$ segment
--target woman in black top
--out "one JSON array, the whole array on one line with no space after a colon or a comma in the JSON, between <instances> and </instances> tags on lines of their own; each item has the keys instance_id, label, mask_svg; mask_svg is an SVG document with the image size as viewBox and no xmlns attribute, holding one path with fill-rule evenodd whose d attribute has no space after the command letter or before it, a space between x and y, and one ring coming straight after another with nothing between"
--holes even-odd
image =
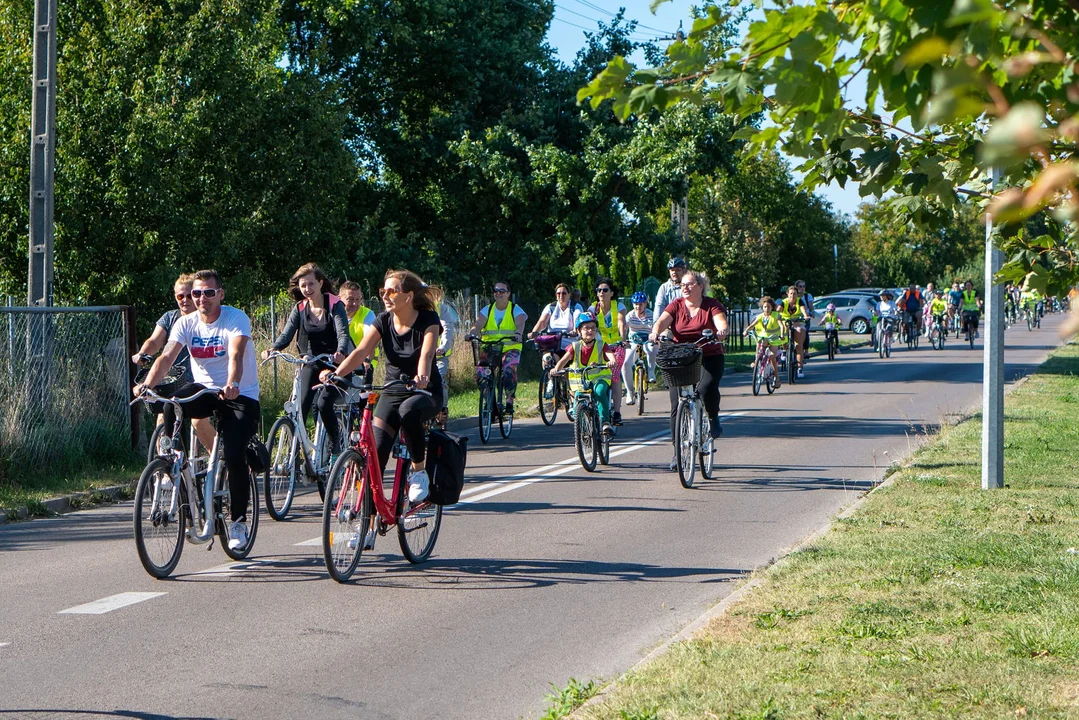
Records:
<instances>
[{"instance_id":1,"label":"woman in black top","mask_svg":"<svg viewBox=\"0 0 1079 720\"><path fill-rule=\"evenodd\" d=\"M397 433L401 432L411 460L411 470L408 480L409 501L416 504L428 496L428 478L425 469L425 450L424 423L436 416L439 406L433 398L441 398L442 378L433 366L441 325L436 306L441 294L436 288L429 287L415 274L406 270L391 270L386 273L383 289L379 292L387 311L377 315L374 326L366 332L360 344L337 369L336 374L343 377L360 366L363 358L370 356L376 344L381 343L386 370L386 382L405 380L432 394L414 393L401 385L388 389L380 398L375 409L373 430L381 467L385 470ZM324 381L329 377L329 370L321 374Z\"/></svg>"},{"instance_id":2,"label":"woman in black top","mask_svg":"<svg viewBox=\"0 0 1079 720\"><path fill-rule=\"evenodd\" d=\"M300 355L309 356L332 354L335 362L343 361L349 342L348 321L344 303L333 294L333 286L320 268L312 262L300 267L290 279L289 293L298 301L290 314L283 331L270 349L279 351L287 347L295 336ZM317 406L330 444L331 452L338 452L340 433L333 406L341 397L340 390L328 388L319 393ZM300 405L304 421L308 418L315 395L311 388L317 384L317 371L328 367L324 364L302 366L300 380ZM268 356L272 350L266 350L264 357Z\"/></svg>"}]
</instances>

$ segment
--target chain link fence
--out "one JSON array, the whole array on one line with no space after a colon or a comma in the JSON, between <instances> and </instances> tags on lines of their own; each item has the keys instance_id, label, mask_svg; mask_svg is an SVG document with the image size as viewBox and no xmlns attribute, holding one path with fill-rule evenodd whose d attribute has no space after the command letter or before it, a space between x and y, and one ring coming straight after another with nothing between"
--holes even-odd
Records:
<instances>
[{"instance_id":1,"label":"chain link fence","mask_svg":"<svg viewBox=\"0 0 1079 720\"><path fill-rule=\"evenodd\" d=\"M134 312L124 306L69 308L10 307L10 298L7 307L0 307L0 482L19 483L36 476L68 472L96 464L108 464L130 459L133 445L133 414L129 408L129 361Z\"/></svg>"}]
</instances>

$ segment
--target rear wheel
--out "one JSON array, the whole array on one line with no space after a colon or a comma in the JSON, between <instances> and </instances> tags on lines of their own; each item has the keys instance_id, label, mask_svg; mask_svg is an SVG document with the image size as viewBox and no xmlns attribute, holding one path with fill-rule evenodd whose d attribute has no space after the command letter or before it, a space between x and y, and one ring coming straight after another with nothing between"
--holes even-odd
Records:
<instances>
[{"instance_id":1,"label":"rear wheel","mask_svg":"<svg viewBox=\"0 0 1079 720\"><path fill-rule=\"evenodd\" d=\"M407 500L407 486L403 486L398 490L397 519L398 538L402 553L410 563L421 563L428 559L436 543L441 523L443 508L426 500L414 506Z\"/></svg>"},{"instance_id":2,"label":"rear wheel","mask_svg":"<svg viewBox=\"0 0 1079 720\"><path fill-rule=\"evenodd\" d=\"M787 365L788 383L792 385L796 383L797 365L797 356L795 350L795 345L789 342L787 350Z\"/></svg>"},{"instance_id":3,"label":"rear wheel","mask_svg":"<svg viewBox=\"0 0 1079 720\"><path fill-rule=\"evenodd\" d=\"M232 560L241 560L247 557L254 545L258 529L259 509L258 487L254 474L248 472L248 479L249 497L243 513L246 517L248 534L246 543L239 548L231 549L228 544L229 529L232 525L231 496L227 493L220 498L220 516L218 520L218 531L223 550ZM222 461L218 469L217 490L228 489L228 474Z\"/></svg>"},{"instance_id":4,"label":"rear wheel","mask_svg":"<svg viewBox=\"0 0 1079 720\"><path fill-rule=\"evenodd\" d=\"M694 432L695 432L693 413L689 402L681 401L677 410L675 429L675 451L677 468L680 482L684 488L691 488L693 483L695 468L696 453Z\"/></svg>"},{"instance_id":5,"label":"rear wheel","mask_svg":"<svg viewBox=\"0 0 1079 720\"><path fill-rule=\"evenodd\" d=\"M596 435L599 430L594 424L593 414L584 402L578 404L575 410L574 429L575 444L582 467L589 472L595 471L598 456Z\"/></svg>"},{"instance_id":6,"label":"rear wheel","mask_svg":"<svg viewBox=\"0 0 1079 720\"><path fill-rule=\"evenodd\" d=\"M479 401L479 413L478 418L480 441L485 444L489 441L491 431L492 419L492 411L493 401L490 382L485 381L480 384Z\"/></svg>"},{"instance_id":7,"label":"rear wheel","mask_svg":"<svg viewBox=\"0 0 1079 720\"><path fill-rule=\"evenodd\" d=\"M603 465L609 465L610 455L610 447L611 435L601 430L597 436L599 448L599 463ZM593 420L596 425L602 428L597 417Z\"/></svg>"},{"instance_id":8,"label":"rear wheel","mask_svg":"<svg viewBox=\"0 0 1079 720\"><path fill-rule=\"evenodd\" d=\"M647 391L647 377L644 367L638 365L635 369L635 382L637 398L637 413L640 417L644 412L646 391Z\"/></svg>"},{"instance_id":9,"label":"rear wheel","mask_svg":"<svg viewBox=\"0 0 1079 720\"><path fill-rule=\"evenodd\" d=\"M498 417L500 433L503 438L508 438L512 432L514 415L508 414L503 410L499 410Z\"/></svg>"},{"instance_id":10,"label":"rear wheel","mask_svg":"<svg viewBox=\"0 0 1079 720\"><path fill-rule=\"evenodd\" d=\"M324 558L329 575L336 581L343 583L349 580L357 567L375 510L370 485L366 480L366 462L363 456L354 450L347 450L337 461L331 470L323 509L322 524L322 542Z\"/></svg>"},{"instance_id":11,"label":"rear wheel","mask_svg":"<svg viewBox=\"0 0 1079 720\"><path fill-rule=\"evenodd\" d=\"M265 503L268 514L276 521L281 521L286 517L294 498L296 479L296 465L293 450L295 437L293 422L289 417L282 417L277 419L271 428L268 440L268 449L270 457L270 467L264 477L264 487Z\"/></svg>"},{"instance_id":12,"label":"rear wheel","mask_svg":"<svg viewBox=\"0 0 1079 720\"><path fill-rule=\"evenodd\" d=\"M700 466L702 476L706 479L712 479L713 475L715 451L715 440L709 435L702 440L702 445L698 457L698 462Z\"/></svg>"},{"instance_id":13,"label":"rear wheel","mask_svg":"<svg viewBox=\"0 0 1079 720\"><path fill-rule=\"evenodd\" d=\"M149 574L158 579L169 576L175 568L182 554L186 521L186 512L182 478L172 476L172 462L162 458L156 458L147 465L140 477L135 494L133 518L136 547L140 561Z\"/></svg>"},{"instance_id":14,"label":"rear wheel","mask_svg":"<svg viewBox=\"0 0 1079 720\"><path fill-rule=\"evenodd\" d=\"M553 425L556 419L558 410L558 389L556 379L551 377L551 368L544 368L541 374L538 393L539 403L539 407L541 418L545 425L549 426Z\"/></svg>"}]
</instances>

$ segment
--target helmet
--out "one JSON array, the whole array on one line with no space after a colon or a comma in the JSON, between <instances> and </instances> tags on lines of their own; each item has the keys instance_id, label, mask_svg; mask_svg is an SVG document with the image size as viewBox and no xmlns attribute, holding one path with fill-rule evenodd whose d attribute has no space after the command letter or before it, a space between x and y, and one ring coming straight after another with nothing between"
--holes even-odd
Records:
<instances>
[{"instance_id":1,"label":"helmet","mask_svg":"<svg viewBox=\"0 0 1079 720\"><path fill-rule=\"evenodd\" d=\"M828 303L827 307L826 308L828 312L834 312L836 308L835 304L833 303Z\"/></svg>"},{"instance_id":2,"label":"helmet","mask_svg":"<svg viewBox=\"0 0 1079 720\"><path fill-rule=\"evenodd\" d=\"M577 316L575 323L575 330L579 330L583 324L594 323L598 325L596 317L590 312L582 312Z\"/></svg>"},{"instance_id":3,"label":"helmet","mask_svg":"<svg viewBox=\"0 0 1079 720\"><path fill-rule=\"evenodd\" d=\"M632 303L647 302L647 295L641 291L637 291L632 295L631 300Z\"/></svg>"},{"instance_id":4,"label":"helmet","mask_svg":"<svg viewBox=\"0 0 1079 720\"><path fill-rule=\"evenodd\" d=\"M673 269L680 266L682 267L686 267L686 263L682 257L676 256L670 259L667 265L667 270Z\"/></svg>"}]
</instances>

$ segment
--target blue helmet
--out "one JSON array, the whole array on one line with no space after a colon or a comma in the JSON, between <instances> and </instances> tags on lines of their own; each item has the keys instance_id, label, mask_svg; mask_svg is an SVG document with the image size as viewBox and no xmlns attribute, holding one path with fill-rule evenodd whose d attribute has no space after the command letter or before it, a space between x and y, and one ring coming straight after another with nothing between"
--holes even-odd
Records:
<instances>
[{"instance_id":1,"label":"blue helmet","mask_svg":"<svg viewBox=\"0 0 1079 720\"><path fill-rule=\"evenodd\" d=\"M646 294L641 291L637 291L632 295L631 300L632 303L647 302L648 299Z\"/></svg>"},{"instance_id":2,"label":"blue helmet","mask_svg":"<svg viewBox=\"0 0 1079 720\"><path fill-rule=\"evenodd\" d=\"M667 270L673 269L680 266L682 267L686 267L686 263L682 257L676 256L670 259L667 265Z\"/></svg>"},{"instance_id":3,"label":"blue helmet","mask_svg":"<svg viewBox=\"0 0 1079 720\"><path fill-rule=\"evenodd\" d=\"M582 325L588 323L594 323L598 324L596 317L590 312L582 312L577 317L575 323L575 330L579 330Z\"/></svg>"}]
</instances>

